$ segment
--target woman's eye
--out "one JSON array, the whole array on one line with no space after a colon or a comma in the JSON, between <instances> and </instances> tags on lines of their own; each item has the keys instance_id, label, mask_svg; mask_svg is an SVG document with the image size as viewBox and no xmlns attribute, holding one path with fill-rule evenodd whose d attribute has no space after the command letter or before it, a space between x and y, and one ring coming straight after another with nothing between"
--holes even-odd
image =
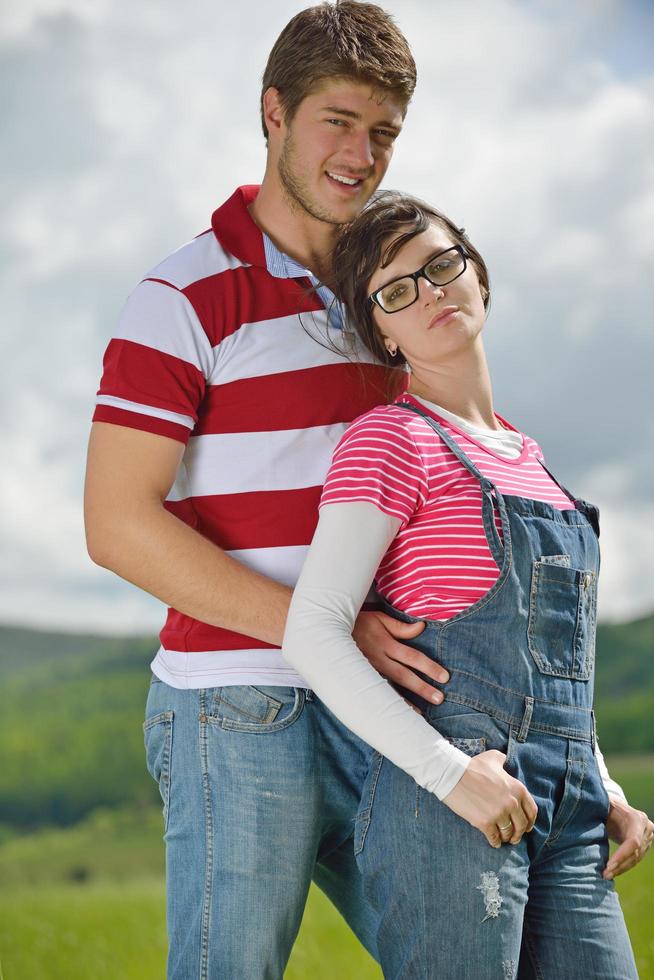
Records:
<instances>
[{"instance_id":1,"label":"woman's eye","mask_svg":"<svg viewBox=\"0 0 654 980\"><path fill-rule=\"evenodd\" d=\"M442 259L437 262L431 263L426 270L429 275L437 275L452 268L453 260L449 259Z\"/></svg>"},{"instance_id":2,"label":"woman's eye","mask_svg":"<svg viewBox=\"0 0 654 980\"><path fill-rule=\"evenodd\" d=\"M388 292L387 291L384 295L386 302L392 303L401 297L406 291L406 286L402 284L399 284L391 288Z\"/></svg>"}]
</instances>

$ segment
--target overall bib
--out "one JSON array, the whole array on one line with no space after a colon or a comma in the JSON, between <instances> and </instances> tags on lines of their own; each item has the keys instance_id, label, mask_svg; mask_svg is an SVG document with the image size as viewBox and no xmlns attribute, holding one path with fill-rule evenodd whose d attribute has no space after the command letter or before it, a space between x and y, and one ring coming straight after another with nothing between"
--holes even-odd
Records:
<instances>
[{"instance_id":1,"label":"overall bib","mask_svg":"<svg viewBox=\"0 0 654 980\"><path fill-rule=\"evenodd\" d=\"M379 952L385 978L425 980L512 980L516 977L543 980L632 980L638 976L614 884L601 878L609 854L606 827L608 800L594 756L593 676L599 529L597 508L571 497L576 509L561 511L541 501L503 494L485 478L438 423L412 406L403 406L422 417L481 485L486 540L500 573L496 583L480 600L447 621L426 621L425 631L409 643L447 668L450 674L441 706L420 704L429 723L469 756L494 748L506 754L505 770L525 784L539 807L535 828L518 844L492 848L483 835L378 753L373 759L357 821L355 844L367 894L380 914ZM404 621L418 621L386 604L386 611ZM498 513L503 535L498 534L494 513Z\"/></svg>"}]
</instances>

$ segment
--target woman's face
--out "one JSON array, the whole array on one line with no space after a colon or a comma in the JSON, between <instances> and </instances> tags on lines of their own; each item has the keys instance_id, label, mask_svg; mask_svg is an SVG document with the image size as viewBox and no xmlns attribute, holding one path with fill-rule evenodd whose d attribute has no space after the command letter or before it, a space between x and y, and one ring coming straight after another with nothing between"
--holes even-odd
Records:
<instances>
[{"instance_id":1,"label":"woman's face","mask_svg":"<svg viewBox=\"0 0 654 980\"><path fill-rule=\"evenodd\" d=\"M388 350L398 347L412 367L439 363L451 356L460 354L478 338L484 323L486 313L477 274L473 264L468 260L466 270L453 281L443 286L435 286L421 276L418 281L418 299L411 305L390 315L374 304L373 318ZM377 269L370 281L368 289L369 294L396 279L418 270L433 256L455 245L447 232L436 223L432 223L428 229L416 236L403 246L388 266Z\"/></svg>"}]
</instances>

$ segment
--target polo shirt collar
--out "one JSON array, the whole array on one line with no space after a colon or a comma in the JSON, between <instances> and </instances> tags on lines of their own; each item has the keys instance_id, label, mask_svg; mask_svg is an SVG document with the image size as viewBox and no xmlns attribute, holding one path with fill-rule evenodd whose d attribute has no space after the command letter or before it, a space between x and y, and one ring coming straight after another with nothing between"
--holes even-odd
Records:
<instances>
[{"instance_id":1,"label":"polo shirt collar","mask_svg":"<svg viewBox=\"0 0 654 980\"><path fill-rule=\"evenodd\" d=\"M342 307L331 290L317 279L312 272L292 258L279 250L268 236L256 224L247 209L255 199L260 189L259 185L246 185L236 189L235 193L212 215L212 229L217 239L234 256L246 264L266 268L271 276L282 279L297 278L308 278L327 310L331 327L341 330L345 327Z\"/></svg>"},{"instance_id":2,"label":"polo shirt collar","mask_svg":"<svg viewBox=\"0 0 654 980\"><path fill-rule=\"evenodd\" d=\"M249 214L248 207L255 199L260 189L258 185L247 185L238 188L227 201L212 214L212 228L215 236L225 249L245 264L266 267L266 262L261 231Z\"/></svg>"}]
</instances>

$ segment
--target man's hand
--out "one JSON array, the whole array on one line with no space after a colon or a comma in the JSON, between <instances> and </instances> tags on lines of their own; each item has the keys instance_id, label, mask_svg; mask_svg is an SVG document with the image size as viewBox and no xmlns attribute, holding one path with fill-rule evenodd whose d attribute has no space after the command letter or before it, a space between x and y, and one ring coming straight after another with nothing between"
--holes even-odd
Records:
<instances>
[{"instance_id":1,"label":"man's hand","mask_svg":"<svg viewBox=\"0 0 654 980\"><path fill-rule=\"evenodd\" d=\"M417 672L425 675L438 683L445 684L449 679L449 674L445 669L424 654L400 641L416 638L423 631L425 623L403 623L382 612L361 612L357 618L352 634L357 645L374 668L393 684L408 690L429 702L441 703L444 695L422 679Z\"/></svg>"},{"instance_id":2,"label":"man's hand","mask_svg":"<svg viewBox=\"0 0 654 980\"><path fill-rule=\"evenodd\" d=\"M632 807L628 803L611 796L607 827L609 838L620 845L610 859L603 873L605 879L610 880L634 867L645 855L651 846L654 835L654 824L645 813Z\"/></svg>"}]
</instances>

